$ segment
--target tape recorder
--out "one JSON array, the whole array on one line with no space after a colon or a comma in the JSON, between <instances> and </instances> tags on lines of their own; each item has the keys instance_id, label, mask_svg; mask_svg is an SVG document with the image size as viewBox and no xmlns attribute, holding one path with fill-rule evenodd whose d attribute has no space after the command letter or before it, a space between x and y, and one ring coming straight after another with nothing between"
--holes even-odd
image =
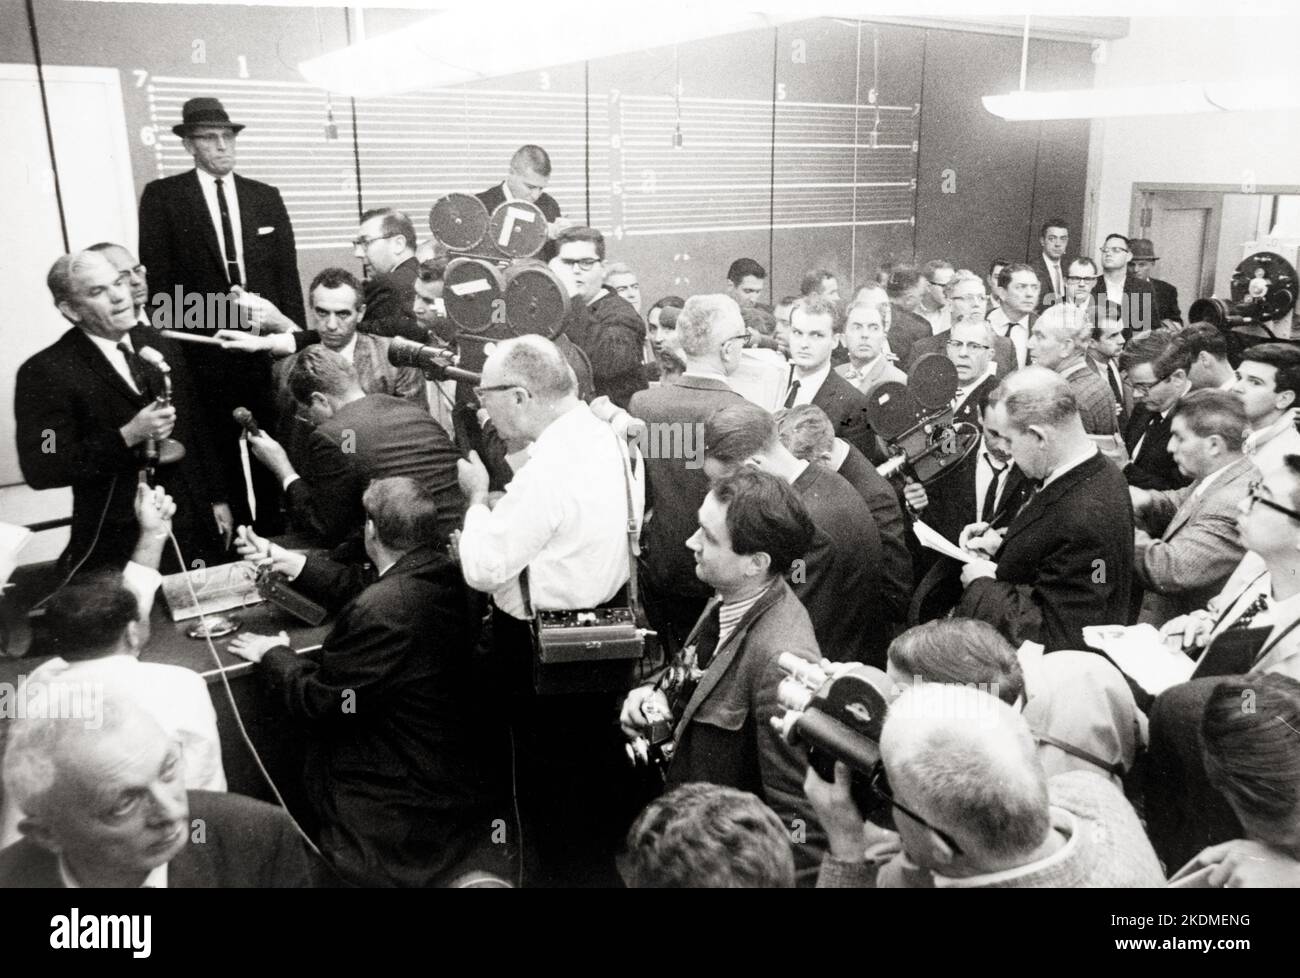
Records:
<instances>
[{"instance_id":1,"label":"tape recorder","mask_svg":"<svg viewBox=\"0 0 1300 978\"><path fill-rule=\"evenodd\" d=\"M952 401L959 386L956 368L947 357L940 354L927 354L914 362L906 383L888 382L877 384L869 393L867 415L874 430L886 443L890 458L876 468L882 476L897 478L909 477L928 486L966 459L979 443L980 430L970 423L955 421Z\"/></svg>"},{"instance_id":2,"label":"tape recorder","mask_svg":"<svg viewBox=\"0 0 1300 978\"><path fill-rule=\"evenodd\" d=\"M434 234L452 253L444 278L444 304L448 316L456 326L460 368L481 373L488 344L524 334L536 334L553 339L561 333L571 304L564 285L546 264L534 258L548 243L548 224L541 210L530 201L505 201L489 215L481 201L473 195L454 193L440 198L432 207L428 221Z\"/></svg>"}]
</instances>

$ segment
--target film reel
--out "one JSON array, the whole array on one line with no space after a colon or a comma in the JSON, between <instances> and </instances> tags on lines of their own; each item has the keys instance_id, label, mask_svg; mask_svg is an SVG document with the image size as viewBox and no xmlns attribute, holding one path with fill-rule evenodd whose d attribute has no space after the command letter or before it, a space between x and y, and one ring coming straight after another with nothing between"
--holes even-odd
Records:
<instances>
[{"instance_id":1,"label":"film reel","mask_svg":"<svg viewBox=\"0 0 1300 978\"><path fill-rule=\"evenodd\" d=\"M530 333L538 334L552 339L562 331L565 317L569 308L569 299L563 284L545 263L533 260L525 260L512 265L506 272L504 294L506 317L514 334Z\"/></svg>"},{"instance_id":2,"label":"film reel","mask_svg":"<svg viewBox=\"0 0 1300 978\"><path fill-rule=\"evenodd\" d=\"M485 208L478 198L470 194L452 193L441 198L433 204L429 216L430 229L434 235L451 249L459 251L471 251L482 243L488 231L489 217Z\"/></svg>"}]
</instances>

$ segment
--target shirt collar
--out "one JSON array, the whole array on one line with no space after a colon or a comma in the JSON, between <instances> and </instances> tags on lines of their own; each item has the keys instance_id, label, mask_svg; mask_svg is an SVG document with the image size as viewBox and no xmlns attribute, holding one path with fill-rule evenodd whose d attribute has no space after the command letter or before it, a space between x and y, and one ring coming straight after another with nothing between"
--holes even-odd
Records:
<instances>
[{"instance_id":1,"label":"shirt collar","mask_svg":"<svg viewBox=\"0 0 1300 978\"><path fill-rule=\"evenodd\" d=\"M346 345L337 352L345 358L350 363L354 362L355 354L359 333L355 333Z\"/></svg>"},{"instance_id":2,"label":"shirt collar","mask_svg":"<svg viewBox=\"0 0 1300 978\"><path fill-rule=\"evenodd\" d=\"M215 185L217 178L208 172L196 167L195 171L203 187L212 189L215 194ZM234 187L234 176L233 171L221 178L223 182L223 188Z\"/></svg>"},{"instance_id":3,"label":"shirt collar","mask_svg":"<svg viewBox=\"0 0 1300 978\"><path fill-rule=\"evenodd\" d=\"M798 376L797 368L792 365L790 378L791 382L798 379L801 389L819 389L825 382L831 370L831 363L829 358L826 363L814 373L804 377Z\"/></svg>"},{"instance_id":4,"label":"shirt collar","mask_svg":"<svg viewBox=\"0 0 1300 978\"><path fill-rule=\"evenodd\" d=\"M164 863L151 871L140 885L140 888L168 888L168 863ZM74 876L60 852L57 858L58 871L64 888L83 888Z\"/></svg>"},{"instance_id":5,"label":"shirt collar","mask_svg":"<svg viewBox=\"0 0 1300 978\"><path fill-rule=\"evenodd\" d=\"M1050 810L1052 828L1066 837L1066 842L1046 857L1018 867L960 878L946 877L933 873L935 888L985 888L1010 882L1032 875L1048 872L1076 858L1081 844L1079 840L1079 824L1074 814L1064 809L1052 806Z\"/></svg>"},{"instance_id":6,"label":"shirt collar","mask_svg":"<svg viewBox=\"0 0 1300 978\"><path fill-rule=\"evenodd\" d=\"M124 343L135 352L129 333L123 335L119 340L110 340L91 333L83 328L82 332L108 357L115 358L109 362L121 362L117 359L121 355L118 347L119 343Z\"/></svg>"},{"instance_id":7,"label":"shirt collar","mask_svg":"<svg viewBox=\"0 0 1300 978\"><path fill-rule=\"evenodd\" d=\"M1096 444L1090 442L1085 451L1073 458L1068 460L1057 467L1044 479L1041 488L1045 488L1068 472L1090 460L1098 451Z\"/></svg>"},{"instance_id":8,"label":"shirt collar","mask_svg":"<svg viewBox=\"0 0 1300 978\"><path fill-rule=\"evenodd\" d=\"M1246 442L1253 450L1264 444L1283 433L1288 429L1295 426L1295 409L1288 409L1281 418L1265 428L1257 431L1252 431L1247 437Z\"/></svg>"},{"instance_id":9,"label":"shirt collar","mask_svg":"<svg viewBox=\"0 0 1300 978\"><path fill-rule=\"evenodd\" d=\"M881 353L860 368L855 366L851 360L847 365L846 375L851 379L856 378L865 377L880 363L884 360L883 348Z\"/></svg>"},{"instance_id":10,"label":"shirt collar","mask_svg":"<svg viewBox=\"0 0 1300 978\"><path fill-rule=\"evenodd\" d=\"M1201 479L1192 493L1193 498L1202 496L1210 485L1235 463L1235 461L1229 463L1201 478Z\"/></svg>"}]
</instances>

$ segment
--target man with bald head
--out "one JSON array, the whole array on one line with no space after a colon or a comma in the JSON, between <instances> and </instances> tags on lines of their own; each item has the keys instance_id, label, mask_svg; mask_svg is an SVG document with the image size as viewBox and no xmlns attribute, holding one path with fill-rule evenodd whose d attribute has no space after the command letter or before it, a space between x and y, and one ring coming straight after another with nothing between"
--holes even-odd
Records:
<instances>
[{"instance_id":1,"label":"man with bald head","mask_svg":"<svg viewBox=\"0 0 1300 978\"><path fill-rule=\"evenodd\" d=\"M678 345L686 361L686 369L675 385L653 388L633 394L629 413L647 423L647 432L666 434L678 438L681 451L651 452L645 461L647 476L647 504L651 509L644 536L645 585L649 608L661 633L677 648L702 611L710 592L695 574L694 563L686 542L696 530L696 514L708 491L708 482L697 454L693 460L686 447L702 454L704 424L715 410L743 402L743 397L729 386L728 379L740 365L746 334L739 305L729 295L697 295L688 300L676 320Z\"/></svg>"},{"instance_id":2,"label":"man with bald head","mask_svg":"<svg viewBox=\"0 0 1300 978\"><path fill-rule=\"evenodd\" d=\"M137 273L120 245L103 250L90 249L57 259L46 278L55 306L72 325L55 343L29 358L17 371L14 403L19 461L26 481L34 490L71 486L73 499L71 539L60 560L63 571L125 565L138 536L133 505L138 470L144 468L149 447L170 436L185 446L186 455L178 460L159 459L154 477L177 502L174 528L186 561L220 562L232 529L225 482L189 393L189 384L174 384L175 406L161 406L162 373L140 354L151 347L181 375L181 358L174 345L149 326L138 325L135 298ZM176 564L170 551L164 559L169 569ZM124 262L121 269L110 258L114 254Z\"/></svg>"},{"instance_id":3,"label":"man with bald head","mask_svg":"<svg viewBox=\"0 0 1300 978\"><path fill-rule=\"evenodd\" d=\"M642 802L624 800L618 783L629 775L621 744L609 722L619 708L615 695L601 692L539 697L533 693L533 642L529 624L536 612L588 609L624 600L629 573L629 504L633 526L639 531L643 505L643 487L630 477L626 441L578 398L575 374L554 342L530 334L499 343L485 363L476 396L505 441L528 445L529 456L498 498L489 498L489 476L476 452L458 463L460 486L469 504L458 546L461 566L468 585L493 597L492 654L504 675L498 688L515 732L519 802L527 846L526 879L573 884L583 880L616 880L613 859L622 831ZM625 661L572 665L597 689L602 668L624 679Z\"/></svg>"},{"instance_id":4,"label":"man with bald head","mask_svg":"<svg viewBox=\"0 0 1300 978\"><path fill-rule=\"evenodd\" d=\"M111 683L86 683L53 679L46 684L49 703L69 708L11 721L3 766L3 788L22 814L18 826L23 838L0 852L0 887L133 888L294 887L308 885L308 860L288 815L281 809L238 795L185 789L183 750L134 699L127 687Z\"/></svg>"},{"instance_id":5,"label":"man with bald head","mask_svg":"<svg viewBox=\"0 0 1300 978\"><path fill-rule=\"evenodd\" d=\"M884 888L1022 888L1161 887L1165 878L1136 814L1120 789L1099 774L1078 770L1047 777L1041 766L1034 737L1021 714L989 692L957 684L925 683L909 689L890 706L880 742L879 795L892 810L896 833L865 822L851 800L847 766L837 763L835 783L826 783L810 767L804 786L830 839L830 854L823 862L818 885L834 887L873 886Z\"/></svg>"},{"instance_id":6,"label":"man with bald head","mask_svg":"<svg viewBox=\"0 0 1300 978\"><path fill-rule=\"evenodd\" d=\"M1045 310L1031 326L1028 347L1031 362L1055 371L1067 380L1077 403L1085 431L1091 435L1113 435L1117 432L1115 399L1105 379L1088 366L1086 355L1093 338L1093 318L1088 311L1070 303L1059 303Z\"/></svg>"},{"instance_id":7,"label":"man with bald head","mask_svg":"<svg viewBox=\"0 0 1300 978\"><path fill-rule=\"evenodd\" d=\"M1014 645L1026 640L1042 643L1048 651L1088 648L1081 632L1085 625L1127 623L1133 566L1134 526L1128 490L1122 474L1100 451L1085 431L1069 382L1047 368L1034 366L1013 373L991 393L985 419L985 438L1010 455L1024 475L1040 485L1005 530L991 530L984 521L967 526L961 533L961 545L988 558L967 563L962 570L963 594L956 613L993 623Z\"/></svg>"}]
</instances>

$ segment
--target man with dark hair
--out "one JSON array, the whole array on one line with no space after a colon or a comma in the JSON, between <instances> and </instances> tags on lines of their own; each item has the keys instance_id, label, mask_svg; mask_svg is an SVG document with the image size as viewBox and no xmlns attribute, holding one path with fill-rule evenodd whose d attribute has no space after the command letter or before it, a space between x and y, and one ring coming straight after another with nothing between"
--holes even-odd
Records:
<instances>
[{"instance_id":1,"label":"man with dark hair","mask_svg":"<svg viewBox=\"0 0 1300 978\"><path fill-rule=\"evenodd\" d=\"M789 354L789 343L790 321L794 305L799 301L800 296L784 296L774 304L773 313L776 323L775 337L777 341L779 351L788 358Z\"/></svg>"},{"instance_id":2,"label":"man with dark hair","mask_svg":"<svg viewBox=\"0 0 1300 978\"><path fill-rule=\"evenodd\" d=\"M1128 340L1128 332L1118 318L1112 318L1098 312L1089 295L1089 315L1093 318L1092 341L1087 352L1090 365L1106 382L1116 403L1116 418L1119 431L1125 434L1134 406L1134 398L1132 389L1120 368L1120 359ZM1080 259L1071 264L1072 273L1079 264Z\"/></svg>"},{"instance_id":3,"label":"man with dark hair","mask_svg":"<svg viewBox=\"0 0 1300 978\"><path fill-rule=\"evenodd\" d=\"M1172 343L1162 358L1162 369L1166 366L1176 366L1184 368L1191 383L1191 390L1212 389L1223 391L1232 391L1237 382L1236 372L1229 362L1226 336L1223 332L1209 323L1198 322L1176 332Z\"/></svg>"},{"instance_id":4,"label":"man with dark hair","mask_svg":"<svg viewBox=\"0 0 1300 978\"><path fill-rule=\"evenodd\" d=\"M1171 283L1151 277L1158 258L1151 240L1144 238L1133 238L1130 243L1130 266L1136 280L1148 282L1152 286L1154 297L1156 323L1176 328L1182 326L1182 315L1178 303L1177 289Z\"/></svg>"},{"instance_id":5,"label":"man with dark hair","mask_svg":"<svg viewBox=\"0 0 1300 978\"><path fill-rule=\"evenodd\" d=\"M698 578L685 542L696 529L696 514L708 491L708 481L701 464L705 422L719 408L744 402L726 381L740 366L745 334L738 306L728 295L692 296L675 320L677 343L687 365L675 384L637 392L630 402L629 413L645 422L651 438L678 438L678 451L650 451L645 461L647 484L647 505L652 511L644 533L645 588L651 613L672 649L678 649L708 598L709 590Z\"/></svg>"},{"instance_id":6,"label":"man with dark hair","mask_svg":"<svg viewBox=\"0 0 1300 978\"><path fill-rule=\"evenodd\" d=\"M1246 348L1237 371L1237 382L1233 389L1243 400L1251 431L1246 442L1246 451L1264 476L1280 468L1284 457L1300 453L1300 434L1296 428L1296 406L1300 393L1300 349L1284 343L1266 343Z\"/></svg>"},{"instance_id":7,"label":"man with dark hair","mask_svg":"<svg viewBox=\"0 0 1300 978\"><path fill-rule=\"evenodd\" d=\"M502 182L476 195L490 214L506 200L523 200L534 204L540 209L548 224L548 236L553 239L571 223L562 218L559 204L545 191L552 174L552 164L548 153L540 146L529 144L519 148L512 156L508 174ZM551 239L536 257L543 261L549 261L555 254L555 242Z\"/></svg>"},{"instance_id":8,"label":"man with dark hair","mask_svg":"<svg viewBox=\"0 0 1300 978\"><path fill-rule=\"evenodd\" d=\"M766 269L754 259L742 258L734 261L728 269L727 277L729 284L728 293L742 307L756 304L763 291L767 275Z\"/></svg>"},{"instance_id":9,"label":"man with dark hair","mask_svg":"<svg viewBox=\"0 0 1300 978\"><path fill-rule=\"evenodd\" d=\"M391 477L374 480L364 492L365 549L377 577L319 558L291 552L241 528L240 551L250 562L268 562L305 593L340 610L317 660L293 652L285 632L273 637L242 633L228 645L231 652L257 664L267 693L291 715L313 728L303 775L309 798L319 821L321 851L345 883L360 886L432 886L448 881L469 868L506 873L505 847L491 845L493 820L508 815L506 749L502 731L488 728L470 672L479 623L458 569L436 541L439 512L433 496L409 477Z\"/></svg>"},{"instance_id":10,"label":"man with dark hair","mask_svg":"<svg viewBox=\"0 0 1300 978\"><path fill-rule=\"evenodd\" d=\"M996 335L1010 339L1015 349L1017 367L1028 365L1028 340L1033 323L1037 317L1035 311L1038 306L1040 291L1038 276L1030 265L1020 262L1012 262L1003 266L998 275L997 286L998 308L989 314L988 320L993 327Z\"/></svg>"},{"instance_id":11,"label":"man with dark hair","mask_svg":"<svg viewBox=\"0 0 1300 978\"><path fill-rule=\"evenodd\" d=\"M786 575L813 543L814 522L794 491L779 477L743 466L714 485L699 511L699 528L689 541L699 578L716 592L688 638L681 655L650 683L630 691L623 704L620 721L629 739L643 734L655 717L673 719L675 748L667 774L669 786L702 781L752 792L765 801L788 827L806 829L806 842L796 847L795 864L807 870L820 859L822 836L801 789L804 759L771 725L780 711L776 691L784 675L776 660L786 652L813 663L820 659L812 622L786 581Z\"/></svg>"},{"instance_id":12,"label":"man with dark hair","mask_svg":"<svg viewBox=\"0 0 1300 978\"><path fill-rule=\"evenodd\" d=\"M620 872L628 888L792 888L795 884L795 870L789 832L775 812L752 793L714 784L688 783L676 787L648 805L628 831L625 851L620 860Z\"/></svg>"},{"instance_id":13,"label":"man with dark hair","mask_svg":"<svg viewBox=\"0 0 1300 978\"><path fill-rule=\"evenodd\" d=\"M363 261L363 269L368 273L364 296L364 318L361 331L383 337L401 336L425 343L425 332L416 322L413 310L415 280L419 264L416 254L417 242L413 224L407 215L393 208L377 208L366 211L362 216L358 237L353 240L354 256Z\"/></svg>"},{"instance_id":14,"label":"man with dark hair","mask_svg":"<svg viewBox=\"0 0 1300 978\"><path fill-rule=\"evenodd\" d=\"M852 444L873 461L882 461L875 434L867 418L869 403L864 394L832 368L831 354L844 327L838 305L823 297L813 295L800 300L792 310L789 346L791 366L784 403L787 408L809 403L817 405L831 418L836 434Z\"/></svg>"},{"instance_id":15,"label":"man with dark hair","mask_svg":"<svg viewBox=\"0 0 1300 978\"><path fill-rule=\"evenodd\" d=\"M1106 300L1120 306L1121 321L1134 334L1152 331L1161 325L1156 315L1154 290L1150 282L1130 273L1129 264L1132 254L1130 241L1125 235L1115 233L1106 236L1101 249L1102 276L1093 287L1094 300L1100 305Z\"/></svg>"},{"instance_id":16,"label":"man with dark hair","mask_svg":"<svg viewBox=\"0 0 1300 978\"><path fill-rule=\"evenodd\" d=\"M1040 295L1038 311L1060 302L1066 294L1066 271L1069 264L1064 258L1069 244L1069 229L1065 219L1050 216L1040 228L1040 253L1033 258L1031 266L1040 284Z\"/></svg>"},{"instance_id":17,"label":"man with dark hair","mask_svg":"<svg viewBox=\"0 0 1300 978\"><path fill-rule=\"evenodd\" d=\"M556 254L550 261L550 267L565 285L572 302L563 333L587 354L590 360L596 396L605 395L618 406L626 409L634 392L648 387L641 366L647 329L639 314L627 301L604 286L605 243L603 234L595 228L576 226L565 229L555 238Z\"/></svg>"},{"instance_id":18,"label":"man with dark hair","mask_svg":"<svg viewBox=\"0 0 1300 978\"><path fill-rule=\"evenodd\" d=\"M1081 307L1093 305L1092 289L1100 275L1095 262L1090 257L1080 256L1069 263L1065 279L1065 290L1061 299L1068 304Z\"/></svg>"},{"instance_id":19,"label":"man with dark hair","mask_svg":"<svg viewBox=\"0 0 1300 978\"><path fill-rule=\"evenodd\" d=\"M1127 344L1119 359L1137 403L1124 434L1125 442L1131 461L1123 472L1129 484L1144 489L1168 490L1181 488L1191 481L1179 471L1168 450L1173 407L1191 389L1186 371L1171 364L1169 373L1157 373L1174 337L1165 330L1137 337Z\"/></svg>"},{"instance_id":20,"label":"man with dark hair","mask_svg":"<svg viewBox=\"0 0 1300 978\"><path fill-rule=\"evenodd\" d=\"M838 302L840 298L838 284L835 274L827 269L817 269L805 273L800 282L800 295L805 298L815 295L823 297L833 302Z\"/></svg>"},{"instance_id":21,"label":"man with dark hair","mask_svg":"<svg viewBox=\"0 0 1300 978\"><path fill-rule=\"evenodd\" d=\"M191 335L212 337L220 328L246 326L219 315L213 320L200 316L192 322L177 305L177 296L199 295L203 310L234 310L234 303L222 305L226 296L239 289L239 302L254 294L300 328L306 323L293 226L279 189L235 173L237 137L245 126L231 121L219 99L198 96L184 102L181 122L172 128L194 160L195 169L149 182L141 194L139 206L139 257L149 271L153 322L163 328L182 328ZM233 408L247 407L263 426L275 431L274 390L269 356L233 356L222 347L195 343L185 350L199 405L208 420L226 486L244 486L238 426L230 421ZM269 533L280 532L279 490L265 473L253 471L257 526ZM251 516L243 490L230 497L234 520L246 522Z\"/></svg>"},{"instance_id":22,"label":"man with dark hair","mask_svg":"<svg viewBox=\"0 0 1300 978\"><path fill-rule=\"evenodd\" d=\"M646 381L658 381L662 384L671 383L681 376L685 368L685 359L679 339L678 322L686 300L676 296L668 296L657 301L649 310L646 318L648 339L656 361L646 366Z\"/></svg>"},{"instance_id":23,"label":"man with dark hair","mask_svg":"<svg viewBox=\"0 0 1300 978\"><path fill-rule=\"evenodd\" d=\"M1041 487L1024 505L1003 534L992 533L984 520L962 530L961 544L990 556L964 565L961 576L965 589L956 613L990 622L1014 644L1027 640L1043 644L1049 653L1058 649L1087 649L1081 629L1086 625L1127 622L1133 563L1133 519L1127 488L1118 469L1103 456L1084 430L1068 381L1043 367L1028 367L1009 377L992 393L984 431L1001 444L1028 478L1040 481Z\"/></svg>"},{"instance_id":24,"label":"man with dark hair","mask_svg":"<svg viewBox=\"0 0 1300 978\"><path fill-rule=\"evenodd\" d=\"M857 661L881 665L895 623L902 621L898 608L891 608L881 577L883 561L879 531L867 505L844 479L821 464L798 460L781 442L774 417L756 405L746 402L715 411L705 427L705 473L714 482L750 465L775 475L789 483L811 514L817 535L790 579L795 591L808 609L824 657L837 661Z\"/></svg>"},{"instance_id":25,"label":"man with dark hair","mask_svg":"<svg viewBox=\"0 0 1300 978\"><path fill-rule=\"evenodd\" d=\"M125 564L137 537L132 505L138 473L145 465L149 445L171 436L187 449L182 459L158 460L156 477L177 502L176 532L186 561L220 562L233 532L226 469L209 444L208 429L195 391L183 380L181 356L174 343L157 330L137 323L132 291L132 272L117 269L107 252L88 250L58 258L47 277L52 299L70 326L54 343L27 359L17 370L14 395L17 453L23 475L32 490L72 487L71 539L58 560L63 573ZM161 406L158 399L165 389L161 372L140 357L145 348L153 348L177 368L173 405ZM170 568L176 560L171 552L165 557Z\"/></svg>"},{"instance_id":26,"label":"man with dark hair","mask_svg":"<svg viewBox=\"0 0 1300 978\"><path fill-rule=\"evenodd\" d=\"M323 345L313 345L299 354L288 378L288 388L315 428L307 438L302 455L302 475L279 443L263 431L247 437L252 454L273 473L284 489L289 510L296 526L330 546L358 540L363 526L362 494L371 480L395 476L410 476L438 501L437 527L443 542L460 524L465 504L457 484L456 463L459 456L444 429L423 407L385 393L367 394L361 387L354 364Z\"/></svg>"},{"instance_id":27,"label":"man with dark hair","mask_svg":"<svg viewBox=\"0 0 1300 978\"><path fill-rule=\"evenodd\" d=\"M1008 259L997 257L990 262L984 279L987 292L987 307L985 313L986 317L999 307L1001 303L1001 291L998 283L1000 278L1002 269L1009 263Z\"/></svg>"},{"instance_id":28,"label":"man with dark hair","mask_svg":"<svg viewBox=\"0 0 1300 978\"><path fill-rule=\"evenodd\" d=\"M929 285L918 268L912 265L899 265L894 267L885 287L891 310L889 329L889 347L900 363L910 364L913 344L922 339L934 335L930 323L921 315L922 299Z\"/></svg>"},{"instance_id":29,"label":"man with dark hair","mask_svg":"<svg viewBox=\"0 0 1300 978\"><path fill-rule=\"evenodd\" d=\"M1140 523L1135 533L1135 569L1139 582L1146 588L1139 620L1159 626L1174 617L1201 607L1222 588L1245 554L1235 525L1240 501L1261 473L1242 451L1248 427L1240 397L1225 391L1205 390L1189 392L1172 410L1169 450L1181 472L1196 481L1180 490L1151 491L1130 487L1135 514Z\"/></svg>"}]
</instances>

